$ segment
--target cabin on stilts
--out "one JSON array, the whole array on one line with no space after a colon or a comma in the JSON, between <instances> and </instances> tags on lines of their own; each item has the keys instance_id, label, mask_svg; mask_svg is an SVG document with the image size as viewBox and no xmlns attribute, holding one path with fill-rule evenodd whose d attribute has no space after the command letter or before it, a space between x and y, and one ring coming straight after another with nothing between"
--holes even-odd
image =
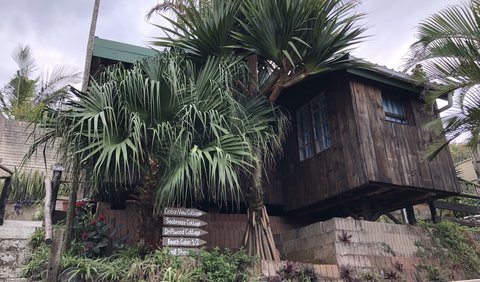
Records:
<instances>
[{"instance_id":1,"label":"cabin on stilts","mask_svg":"<svg viewBox=\"0 0 480 282\"><path fill-rule=\"evenodd\" d=\"M285 144L283 157L278 160L276 169L269 174L265 202L270 218L270 223L274 234L335 217L352 217L356 219L375 220L382 215L405 208L410 222L415 223L412 206L459 194L461 190L450 154L447 147L432 161L427 161L424 155L426 147L437 137L423 126L439 116L438 110L426 111L422 98L423 88L413 77L378 66L371 68L352 67L306 78L303 82L284 91L277 102L290 113L292 127ZM201 219L208 223L204 228L209 233L204 236L208 248L217 247L236 248L240 246L246 222L245 208L239 209L213 207L203 207L207 214ZM91 70L92 75L104 66L119 62L129 65L136 59L155 54L151 49L96 38ZM138 239L134 236L135 221L129 220L135 213L135 208L129 207L127 195L122 200L128 204L118 205L111 209L109 203L101 203L98 209L108 217L115 217L119 225L124 224L130 234L129 241L134 242ZM136 55L132 58L132 49Z\"/></svg>"}]
</instances>

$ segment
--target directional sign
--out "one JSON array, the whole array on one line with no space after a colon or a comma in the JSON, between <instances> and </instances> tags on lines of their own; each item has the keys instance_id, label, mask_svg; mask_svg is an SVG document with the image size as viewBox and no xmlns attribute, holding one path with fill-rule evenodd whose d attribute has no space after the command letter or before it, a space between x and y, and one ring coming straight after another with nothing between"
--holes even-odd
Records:
<instances>
[{"instance_id":1,"label":"directional sign","mask_svg":"<svg viewBox=\"0 0 480 282\"><path fill-rule=\"evenodd\" d=\"M163 225L172 226L196 227L198 227L206 225L207 223L203 221L198 219L188 218L176 217L172 217L164 216L163 219Z\"/></svg>"},{"instance_id":2,"label":"directional sign","mask_svg":"<svg viewBox=\"0 0 480 282\"><path fill-rule=\"evenodd\" d=\"M179 248L173 247L175 248L169 248L169 251L171 255L184 256L188 255L191 252L198 252L199 250L200 249L190 248Z\"/></svg>"},{"instance_id":3,"label":"directional sign","mask_svg":"<svg viewBox=\"0 0 480 282\"><path fill-rule=\"evenodd\" d=\"M162 236L177 236L194 237L198 237L207 234L208 232L198 228L178 227L163 227L162 230Z\"/></svg>"},{"instance_id":4,"label":"directional sign","mask_svg":"<svg viewBox=\"0 0 480 282\"><path fill-rule=\"evenodd\" d=\"M197 209L179 208L175 208L169 207L171 208L165 208L164 211L164 215L169 216L174 216L193 217L199 217L205 215L206 213L202 211Z\"/></svg>"},{"instance_id":5,"label":"directional sign","mask_svg":"<svg viewBox=\"0 0 480 282\"><path fill-rule=\"evenodd\" d=\"M196 247L204 245L206 241L196 238L192 238L174 237L164 237L162 241L163 246L171 246L192 247Z\"/></svg>"}]
</instances>

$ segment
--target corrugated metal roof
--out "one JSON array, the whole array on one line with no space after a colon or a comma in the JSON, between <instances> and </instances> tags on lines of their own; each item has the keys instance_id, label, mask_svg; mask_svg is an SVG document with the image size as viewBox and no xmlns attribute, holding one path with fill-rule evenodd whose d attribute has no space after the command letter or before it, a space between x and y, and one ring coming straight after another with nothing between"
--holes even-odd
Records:
<instances>
[{"instance_id":1,"label":"corrugated metal roof","mask_svg":"<svg viewBox=\"0 0 480 282\"><path fill-rule=\"evenodd\" d=\"M94 45L93 56L95 57L104 58L120 62L131 63L145 57L154 56L158 54L158 51L153 49L109 40L103 39L96 37L94 40Z\"/></svg>"}]
</instances>

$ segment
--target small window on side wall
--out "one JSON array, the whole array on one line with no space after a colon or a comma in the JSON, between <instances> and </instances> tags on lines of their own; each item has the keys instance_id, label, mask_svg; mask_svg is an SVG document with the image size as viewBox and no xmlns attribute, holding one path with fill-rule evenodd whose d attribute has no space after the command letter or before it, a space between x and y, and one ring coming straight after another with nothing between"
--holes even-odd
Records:
<instances>
[{"instance_id":1,"label":"small window on side wall","mask_svg":"<svg viewBox=\"0 0 480 282\"><path fill-rule=\"evenodd\" d=\"M383 104L383 108L385 113L385 120L390 122L402 124L408 124L404 103L400 100L390 96L384 95L382 95Z\"/></svg>"},{"instance_id":2,"label":"small window on side wall","mask_svg":"<svg viewBox=\"0 0 480 282\"><path fill-rule=\"evenodd\" d=\"M308 103L297 110L297 127L299 150L299 155L300 161L307 159L320 152L330 147L332 143L330 133L327 116L327 111L325 97L325 93L320 94L308 102Z\"/></svg>"}]
</instances>

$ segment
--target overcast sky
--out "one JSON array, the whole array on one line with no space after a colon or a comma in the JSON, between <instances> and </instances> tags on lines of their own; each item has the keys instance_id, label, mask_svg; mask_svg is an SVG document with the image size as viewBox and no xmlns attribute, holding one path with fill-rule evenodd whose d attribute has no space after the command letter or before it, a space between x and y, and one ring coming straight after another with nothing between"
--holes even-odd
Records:
<instances>
[{"instance_id":1,"label":"overcast sky","mask_svg":"<svg viewBox=\"0 0 480 282\"><path fill-rule=\"evenodd\" d=\"M0 89L11 78L17 68L11 57L12 51L20 45L30 45L38 66L41 70L51 69L54 65L65 65L70 66L79 71L83 71L85 52L93 4L94 0L0 0ZM401 59L414 41L416 27L421 20L449 5L461 3L461 0L362 0L358 9L367 14L364 21L369 27L367 34L371 36L356 49L354 55L382 65L397 69L402 65ZM146 22L145 15L149 8L156 4L157 0L102 0L97 25L96 35L102 38L144 46L154 37L161 34L159 29ZM155 20L158 24L162 24L161 16L156 16Z\"/></svg>"}]
</instances>

